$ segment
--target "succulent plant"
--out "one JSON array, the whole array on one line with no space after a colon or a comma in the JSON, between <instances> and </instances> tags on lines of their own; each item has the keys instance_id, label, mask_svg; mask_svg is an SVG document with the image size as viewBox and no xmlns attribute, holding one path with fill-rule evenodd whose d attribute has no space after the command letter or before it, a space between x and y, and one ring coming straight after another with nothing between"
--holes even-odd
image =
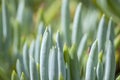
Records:
<instances>
[{"instance_id":1,"label":"succulent plant","mask_svg":"<svg viewBox=\"0 0 120 80\"><path fill-rule=\"evenodd\" d=\"M50 27L47 27L43 32L39 32L44 29L41 29L38 33L37 37L31 44L29 49L26 41L25 45L24 43L22 58L18 58L16 65L16 73L14 69L11 77L12 80L16 80L16 78L22 80L95 80L99 80L103 79L107 80L111 80L115 79L115 72L116 64L115 59L114 40L114 26L112 20L112 18L109 19L109 22L104 19L106 19L105 15L103 15L98 25L98 32L96 36L90 49L88 52L85 52L88 46L87 39L88 35L90 34L83 33L81 28L82 28L79 23L81 23L81 9L82 3L78 4L78 6L76 10L75 17L73 23L72 31L70 30L70 26L69 17L70 19L69 10L69 1L67 0L63 0L62 7L62 11L61 20L62 24L61 25L62 31L60 31L56 33L55 32L56 38L53 37ZM39 28L43 28L45 26L41 24L43 26L39 26ZM87 55L88 59L84 57ZM39 40L42 39L42 41Z\"/></svg>"},{"instance_id":2,"label":"succulent plant","mask_svg":"<svg viewBox=\"0 0 120 80\"><path fill-rule=\"evenodd\" d=\"M88 10L81 2L77 4L73 20L71 20L70 0L62 0L61 11L61 22L59 21L54 22L53 18L57 15L61 3L57 0L52 3L51 7L46 10L42 10L41 5L40 8L36 7L42 4L46 1L36 0L34 1L30 0L27 4L26 2L29 0L21 0L17 1L13 0L8 1L6 0L2 0L2 6L0 9L0 38L0 80L9 80L11 74L11 80L115 80L113 79L119 80L119 71L116 76L115 72L120 68L119 63L120 65L120 60L119 47L120 39L119 35L120 29L116 29L115 25L120 19L113 16L109 18L110 15L106 15L106 11L99 19L100 12L93 9ZM58 24L56 26L58 29L48 24L52 21L56 24L57 23L61 23L60 27ZM114 5L115 10L119 9L110 0L109 4ZM97 5L100 1L100 6L103 1L96 0ZM89 20L90 16L95 17ZM119 13L119 11L114 13L114 15ZM32 17L35 17L35 22L34 20ZM37 34L35 29L38 30ZM36 14L38 18L36 20ZM32 27L36 25L38 27ZM32 32L32 35L28 34ZM33 1L33 6L32 4L31 4ZM104 8L108 7L110 6L107 6ZM86 26L90 26L89 28ZM104 3L107 4L109 3ZM52 13L51 11L52 8ZM37 12L38 9L38 14ZM16 61L16 66L15 64Z\"/></svg>"}]
</instances>

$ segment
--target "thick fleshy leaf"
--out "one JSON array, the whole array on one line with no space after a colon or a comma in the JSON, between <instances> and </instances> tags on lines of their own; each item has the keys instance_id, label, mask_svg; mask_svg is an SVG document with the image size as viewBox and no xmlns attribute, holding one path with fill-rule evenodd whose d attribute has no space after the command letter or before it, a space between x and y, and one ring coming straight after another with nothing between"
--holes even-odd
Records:
<instances>
[{"instance_id":1,"label":"thick fleshy leaf","mask_svg":"<svg viewBox=\"0 0 120 80\"><path fill-rule=\"evenodd\" d=\"M19 3L17 11L17 20L20 24L22 22L23 14L24 7L25 5L25 1L23 0L19 0Z\"/></svg>"},{"instance_id":2,"label":"thick fleshy leaf","mask_svg":"<svg viewBox=\"0 0 120 80\"><path fill-rule=\"evenodd\" d=\"M6 11L6 3L5 2L7 1L3 0L2 1L2 22L3 26L2 24L3 28L3 36L5 40L7 36L7 21L6 14L7 16Z\"/></svg>"},{"instance_id":3,"label":"thick fleshy leaf","mask_svg":"<svg viewBox=\"0 0 120 80\"><path fill-rule=\"evenodd\" d=\"M96 72L97 76L97 80L103 80L103 76L104 72L103 69L104 69L103 64L103 58L102 60L103 56L103 52L102 51L99 53L98 60L97 68Z\"/></svg>"},{"instance_id":4,"label":"thick fleshy leaf","mask_svg":"<svg viewBox=\"0 0 120 80\"><path fill-rule=\"evenodd\" d=\"M65 80L66 78L66 70L65 65L63 52L63 48L61 44L61 38L59 32L57 34L57 38L56 36L57 40L56 38L57 43L58 55L58 80L62 80L60 79Z\"/></svg>"},{"instance_id":5,"label":"thick fleshy leaf","mask_svg":"<svg viewBox=\"0 0 120 80\"><path fill-rule=\"evenodd\" d=\"M27 43L25 43L23 47L23 64L25 72L25 73L27 77L28 78L30 74L29 73L29 55Z\"/></svg>"},{"instance_id":6,"label":"thick fleshy leaf","mask_svg":"<svg viewBox=\"0 0 120 80\"><path fill-rule=\"evenodd\" d=\"M30 45L29 51L29 55L31 55L35 60L35 41L32 41Z\"/></svg>"},{"instance_id":7,"label":"thick fleshy leaf","mask_svg":"<svg viewBox=\"0 0 120 80\"><path fill-rule=\"evenodd\" d=\"M22 71L22 67L20 66L22 66L19 60L19 58L16 63L16 67L17 73L19 77L20 78Z\"/></svg>"},{"instance_id":8,"label":"thick fleshy leaf","mask_svg":"<svg viewBox=\"0 0 120 80\"><path fill-rule=\"evenodd\" d=\"M72 34L72 44L76 44L78 46L79 43L82 36L82 32L81 19L81 11L82 3L79 3L76 9L75 15L74 18L73 27L72 31L73 29Z\"/></svg>"},{"instance_id":9,"label":"thick fleshy leaf","mask_svg":"<svg viewBox=\"0 0 120 80\"><path fill-rule=\"evenodd\" d=\"M49 80L58 80L58 55L57 48L55 48L53 47L50 52L49 57L49 68L48 66L49 70Z\"/></svg>"},{"instance_id":10,"label":"thick fleshy leaf","mask_svg":"<svg viewBox=\"0 0 120 80\"><path fill-rule=\"evenodd\" d=\"M107 27L105 19L105 15L103 15L99 23L98 28L97 38L98 42L98 51L99 53L102 49L104 51L105 46L106 36Z\"/></svg>"},{"instance_id":11,"label":"thick fleshy leaf","mask_svg":"<svg viewBox=\"0 0 120 80\"><path fill-rule=\"evenodd\" d=\"M35 42L35 59L36 63L40 63L40 49L41 45L40 41L42 37L42 35L41 35L39 36L38 36Z\"/></svg>"},{"instance_id":12,"label":"thick fleshy leaf","mask_svg":"<svg viewBox=\"0 0 120 80\"><path fill-rule=\"evenodd\" d=\"M61 22L62 30L64 38L65 43L69 46L71 45L70 31L70 17L69 4L69 0L62 0L62 4L61 15Z\"/></svg>"},{"instance_id":13,"label":"thick fleshy leaf","mask_svg":"<svg viewBox=\"0 0 120 80\"><path fill-rule=\"evenodd\" d=\"M106 58L105 65L105 72L104 79L107 80L114 80L115 78L115 71L116 67L115 56L114 47L110 40L108 40L106 45L107 45L106 57L105 60Z\"/></svg>"},{"instance_id":14,"label":"thick fleshy leaf","mask_svg":"<svg viewBox=\"0 0 120 80\"><path fill-rule=\"evenodd\" d=\"M113 45L114 39L114 24L112 20L112 18L110 18L108 24L107 34L106 37L107 39L105 40L110 40Z\"/></svg>"},{"instance_id":15,"label":"thick fleshy leaf","mask_svg":"<svg viewBox=\"0 0 120 80\"><path fill-rule=\"evenodd\" d=\"M38 31L37 36L43 35L45 29L44 26L43 22L40 22L40 23L38 27Z\"/></svg>"},{"instance_id":16,"label":"thick fleshy leaf","mask_svg":"<svg viewBox=\"0 0 120 80\"><path fill-rule=\"evenodd\" d=\"M98 55L98 47L97 43L98 45L97 41L97 39L92 45L88 59L86 67L86 71L85 80L95 80L95 77L96 73L94 69L97 67Z\"/></svg>"},{"instance_id":17,"label":"thick fleshy leaf","mask_svg":"<svg viewBox=\"0 0 120 80\"><path fill-rule=\"evenodd\" d=\"M70 65L68 64L66 64L66 80L71 80L71 79L70 76L71 78L70 73Z\"/></svg>"},{"instance_id":18,"label":"thick fleshy leaf","mask_svg":"<svg viewBox=\"0 0 120 80\"><path fill-rule=\"evenodd\" d=\"M38 73L36 64L32 56L30 54L29 58L30 56L29 70L30 68L30 80L38 80Z\"/></svg>"},{"instance_id":19,"label":"thick fleshy leaf","mask_svg":"<svg viewBox=\"0 0 120 80\"><path fill-rule=\"evenodd\" d=\"M49 54L50 47L49 43L50 45L49 41L50 37L48 29L46 29L43 35L43 37L41 45L40 59L40 74L41 80L48 80L48 62Z\"/></svg>"},{"instance_id":20,"label":"thick fleshy leaf","mask_svg":"<svg viewBox=\"0 0 120 80\"><path fill-rule=\"evenodd\" d=\"M83 52L85 48L87 41L87 34L84 34L79 45L77 53L79 63L81 61L83 56Z\"/></svg>"},{"instance_id":21,"label":"thick fleshy leaf","mask_svg":"<svg viewBox=\"0 0 120 80\"><path fill-rule=\"evenodd\" d=\"M60 50L63 50L63 45L61 37L60 32L57 32L56 36L56 40L57 46L58 48L59 46Z\"/></svg>"},{"instance_id":22,"label":"thick fleshy leaf","mask_svg":"<svg viewBox=\"0 0 120 80\"><path fill-rule=\"evenodd\" d=\"M49 43L50 47L51 48L52 48L53 40L53 35L52 30L50 24L48 27L50 38L50 42L49 40L50 44Z\"/></svg>"}]
</instances>

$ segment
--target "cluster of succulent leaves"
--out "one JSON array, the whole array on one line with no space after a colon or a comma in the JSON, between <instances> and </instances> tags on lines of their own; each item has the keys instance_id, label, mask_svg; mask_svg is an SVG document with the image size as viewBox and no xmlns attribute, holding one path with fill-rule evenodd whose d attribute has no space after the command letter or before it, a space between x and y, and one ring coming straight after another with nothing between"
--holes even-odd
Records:
<instances>
[{"instance_id":1,"label":"cluster of succulent leaves","mask_svg":"<svg viewBox=\"0 0 120 80\"><path fill-rule=\"evenodd\" d=\"M32 2L32 0L19 0L19 2L14 0L6 1L8 0L1 0L2 6L0 12L1 16L0 27L0 80L9 80L11 74L11 80L112 80L117 79L115 80L120 80L120 77L117 75L115 75L116 66L120 63L119 58L119 50L116 58L116 52L119 48L120 40L119 34L120 32L119 27L114 27L117 25L113 22L118 22L120 18L117 18L110 14L107 13L110 11L105 10L108 15L114 18L108 18L104 13L98 21L98 15L100 15L99 11L93 11L95 10L90 11L91 9L87 11L83 6L82 3L78 3L74 16L72 26L71 23L71 17L69 6L69 0L62 0L61 11L61 21L58 21L58 23L61 22L61 27L56 28L60 26L56 25L55 29L51 26L46 26L53 18L57 13L60 7L61 2L57 0L53 2L50 10L48 10L44 13L43 9L44 3L42 4L42 0L37 0ZM37 7L37 3L41 3L42 5L38 13L36 24L33 23L32 15L35 14L31 9L32 8L35 12ZM36 31L32 26L34 25L39 27L35 28L38 30L36 35ZM101 6L98 0L94 1ZM35 35L28 35L32 32ZM92 17L92 20L88 19ZM51 18L46 18L49 16ZM15 4L18 3L18 5ZM52 25L54 21L53 20ZM44 2L47 0L43 1ZM116 5L115 8L116 10ZM104 12L104 7L103 10ZM57 33L56 30L57 29Z\"/></svg>"}]
</instances>

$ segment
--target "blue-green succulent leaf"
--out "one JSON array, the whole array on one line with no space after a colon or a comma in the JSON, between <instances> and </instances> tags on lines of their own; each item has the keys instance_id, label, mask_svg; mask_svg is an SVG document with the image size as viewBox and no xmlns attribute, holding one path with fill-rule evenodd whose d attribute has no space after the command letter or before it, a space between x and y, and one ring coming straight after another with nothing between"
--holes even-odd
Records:
<instances>
[{"instance_id":1,"label":"blue-green succulent leaf","mask_svg":"<svg viewBox=\"0 0 120 80\"><path fill-rule=\"evenodd\" d=\"M7 36L7 21L6 14L7 16L6 11L6 3L5 2L7 1L3 0L2 1L2 22L3 26L2 24L3 28L3 36L5 40Z\"/></svg>"},{"instance_id":2,"label":"blue-green succulent leaf","mask_svg":"<svg viewBox=\"0 0 120 80\"><path fill-rule=\"evenodd\" d=\"M57 32L56 37L57 47L59 47L62 51L63 49L63 45L61 37L60 32Z\"/></svg>"},{"instance_id":3,"label":"blue-green succulent leaf","mask_svg":"<svg viewBox=\"0 0 120 80\"><path fill-rule=\"evenodd\" d=\"M66 71L64 57L63 52L63 48L61 44L61 38L59 32L57 34L57 40L56 38L57 43L58 55L58 80L62 79L65 80L66 80Z\"/></svg>"},{"instance_id":4,"label":"blue-green succulent leaf","mask_svg":"<svg viewBox=\"0 0 120 80\"><path fill-rule=\"evenodd\" d=\"M98 55L98 47L97 43L98 45L97 41L97 39L92 45L88 59L86 67L86 71L85 80L95 80L95 77L96 73L94 69L97 67Z\"/></svg>"},{"instance_id":5,"label":"blue-green succulent leaf","mask_svg":"<svg viewBox=\"0 0 120 80\"><path fill-rule=\"evenodd\" d=\"M104 72L103 69L104 71L103 63L103 59L102 61L103 56L103 52L100 52L98 58L97 70L96 71L97 76L97 80L103 80L103 76Z\"/></svg>"},{"instance_id":6,"label":"blue-green succulent leaf","mask_svg":"<svg viewBox=\"0 0 120 80\"><path fill-rule=\"evenodd\" d=\"M76 9L75 15L74 18L73 26L72 33L72 44L76 44L78 46L79 43L82 36L82 32L81 19L81 11L82 3L79 3Z\"/></svg>"},{"instance_id":7,"label":"blue-green succulent leaf","mask_svg":"<svg viewBox=\"0 0 120 80\"><path fill-rule=\"evenodd\" d=\"M108 40L106 45L107 45L106 57L105 60L106 58L105 65L105 72L104 79L107 80L114 80L115 78L115 73L116 65L115 58L114 45L110 42L112 41Z\"/></svg>"},{"instance_id":8,"label":"blue-green succulent leaf","mask_svg":"<svg viewBox=\"0 0 120 80\"><path fill-rule=\"evenodd\" d=\"M41 80L48 80L48 60L49 56L50 44L49 46L50 42L49 44L50 37L48 29L46 29L43 35L43 37L41 45L40 59L40 74Z\"/></svg>"},{"instance_id":9,"label":"blue-green succulent leaf","mask_svg":"<svg viewBox=\"0 0 120 80\"><path fill-rule=\"evenodd\" d=\"M66 64L66 80L71 80L71 79L70 76L71 78L70 73L70 65L68 64Z\"/></svg>"},{"instance_id":10,"label":"blue-green succulent leaf","mask_svg":"<svg viewBox=\"0 0 120 80\"><path fill-rule=\"evenodd\" d=\"M50 37L49 35L50 38L49 41L50 48L52 48L53 40L53 35L52 30L50 24L48 27Z\"/></svg>"},{"instance_id":11,"label":"blue-green succulent leaf","mask_svg":"<svg viewBox=\"0 0 120 80\"><path fill-rule=\"evenodd\" d=\"M107 39L105 40L110 40L113 45L114 39L114 24L112 20L112 18L110 18L108 24L107 34L106 37Z\"/></svg>"},{"instance_id":12,"label":"blue-green succulent leaf","mask_svg":"<svg viewBox=\"0 0 120 80\"><path fill-rule=\"evenodd\" d=\"M102 49L104 51L105 44L106 38L106 34L107 28L105 19L105 15L103 15L99 23L97 36L98 44L98 51L99 53Z\"/></svg>"},{"instance_id":13,"label":"blue-green succulent leaf","mask_svg":"<svg viewBox=\"0 0 120 80\"><path fill-rule=\"evenodd\" d=\"M29 51L29 55L31 55L35 60L35 41L32 41L30 45Z\"/></svg>"},{"instance_id":14,"label":"blue-green succulent leaf","mask_svg":"<svg viewBox=\"0 0 120 80\"><path fill-rule=\"evenodd\" d=\"M40 44L41 36L38 36L35 42L35 59L36 63L39 63L40 61L40 48L41 42Z\"/></svg>"},{"instance_id":15,"label":"blue-green succulent leaf","mask_svg":"<svg viewBox=\"0 0 120 80\"><path fill-rule=\"evenodd\" d=\"M57 48L55 48L53 47L50 52L49 57L49 68L48 66L49 70L49 80L58 80L58 55Z\"/></svg>"},{"instance_id":16,"label":"blue-green succulent leaf","mask_svg":"<svg viewBox=\"0 0 120 80\"><path fill-rule=\"evenodd\" d=\"M38 73L36 64L32 56L33 55L28 56L30 57L30 61L29 65L30 69L29 67L30 71L30 80L38 80Z\"/></svg>"},{"instance_id":17,"label":"blue-green succulent leaf","mask_svg":"<svg viewBox=\"0 0 120 80\"><path fill-rule=\"evenodd\" d=\"M26 76L29 77L30 73L29 75L29 55L27 43L25 43L23 47L23 64Z\"/></svg>"},{"instance_id":18,"label":"blue-green succulent leaf","mask_svg":"<svg viewBox=\"0 0 120 80\"><path fill-rule=\"evenodd\" d=\"M69 4L69 0L62 0L62 4L61 15L61 24L64 38L65 43L69 46L71 45L70 31L70 17Z\"/></svg>"},{"instance_id":19,"label":"blue-green succulent leaf","mask_svg":"<svg viewBox=\"0 0 120 80\"><path fill-rule=\"evenodd\" d=\"M17 20L20 24L22 22L23 14L24 7L25 5L25 1L23 0L19 0L19 3L17 11Z\"/></svg>"},{"instance_id":20,"label":"blue-green succulent leaf","mask_svg":"<svg viewBox=\"0 0 120 80\"><path fill-rule=\"evenodd\" d=\"M19 60L20 59L17 59L16 66L17 73L19 78L21 77L22 69L22 67L20 66L22 66Z\"/></svg>"},{"instance_id":21,"label":"blue-green succulent leaf","mask_svg":"<svg viewBox=\"0 0 120 80\"><path fill-rule=\"evenodd\" d=\"M87 34L84 34L79 45L77 53L79 63L81 61L83 56L83 52L85 48L87 41Z\"/></svg>"},{"instance_id":22,"label":"blue-green succulent leaf","mask_svg":"<svg viewBox=\"0 0 120 80\"><path fill-rule=\"evenodd\" d=\"M45 30L43 22L40 22L39 26L38 27L38 31L37 36L43 35L43 34Z\"/></svg>"}]
</instances>

